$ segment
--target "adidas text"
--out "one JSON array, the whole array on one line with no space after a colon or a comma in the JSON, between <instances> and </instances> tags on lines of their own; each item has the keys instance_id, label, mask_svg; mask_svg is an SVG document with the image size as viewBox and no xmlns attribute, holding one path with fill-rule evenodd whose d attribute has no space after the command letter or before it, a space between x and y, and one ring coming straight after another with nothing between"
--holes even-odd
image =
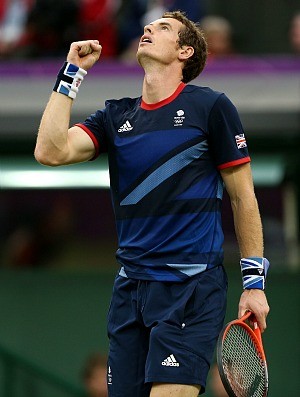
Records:
<instances>
[{"instance_id":1,"label":"adidas text","mask_svg":"<svg viewBox=\"0 0 300 397\"><path fill-rule=\"evenodd\" d=\"M180 364L177 362L173 354L171 354L168 358L162 361L161 365L166 366L170 366L179 367Z\"/></svg>"},{"instance_id":2,"label":"adidas text","mask_svg":"<svg viewBox=\"0 0 300 397\"><path fill-rule=\"evenodd\" d=\"M118 132L127 132L132 130L133 128L128 120L118 129Z\"/></svg>"}]
</instances>

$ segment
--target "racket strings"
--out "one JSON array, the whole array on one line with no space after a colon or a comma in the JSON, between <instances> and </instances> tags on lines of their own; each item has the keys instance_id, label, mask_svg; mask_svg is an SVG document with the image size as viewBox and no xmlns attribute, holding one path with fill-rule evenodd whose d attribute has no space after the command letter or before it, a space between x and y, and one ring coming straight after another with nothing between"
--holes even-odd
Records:
<instances>
[{"instance_id":1,"label":"racket strings","mask_svg":"<svg viewBox=\"0 0 300 397\"><path fill-rule=\"evenodd\" d=\"M265 367L265 363L258 351L253 340L248 333L242 326L236 325L232 325L228 331L223 342L223 355L222 359L224 371L227 377L233 392L239 397L261 397L265 396L266 372Z\"/></svg>"}]
</instances>

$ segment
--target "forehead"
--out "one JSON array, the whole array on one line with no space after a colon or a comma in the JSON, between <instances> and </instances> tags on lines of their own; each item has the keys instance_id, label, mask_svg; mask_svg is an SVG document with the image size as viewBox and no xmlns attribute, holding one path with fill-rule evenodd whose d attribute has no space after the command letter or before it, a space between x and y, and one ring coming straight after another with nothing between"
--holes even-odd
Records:
<instances>
[{"instance_id":1,"label":"forehead","mask_svg":"<svg viewBox=\"0 0 300 397\"><path fill-rule=\"evenodd\" d=\"M179 32L183 26L183 25L181 22L174 18L160 18L150 23L150 25L156 26L163 25L169 25L172 29L173 30Z\"/></svg>"}]
</instances>

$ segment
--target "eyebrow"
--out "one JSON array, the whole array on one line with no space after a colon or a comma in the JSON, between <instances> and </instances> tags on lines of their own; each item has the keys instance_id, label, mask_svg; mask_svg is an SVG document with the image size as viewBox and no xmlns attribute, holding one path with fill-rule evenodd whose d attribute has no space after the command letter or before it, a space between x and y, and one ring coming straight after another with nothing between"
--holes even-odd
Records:
<instances>
[{"instance_id":1,"label":"eyebrow","mask_svg":"<svg viewBox=\"0 0 300 397\"><path fill-rule=\"evenodd\" d=\"M158 25L161 26L170 26L168 27L172 28L172 25L168 22L159 22ZM153 26L153 23L148 24L152 26Z\"/></svg>"}]
</instances>

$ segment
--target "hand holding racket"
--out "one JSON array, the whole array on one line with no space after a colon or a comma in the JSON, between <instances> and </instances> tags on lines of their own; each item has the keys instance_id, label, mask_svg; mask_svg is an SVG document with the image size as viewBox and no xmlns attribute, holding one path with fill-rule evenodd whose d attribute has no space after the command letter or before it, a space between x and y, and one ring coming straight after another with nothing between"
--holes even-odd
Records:
<instances>
[{"instance_id":1,"label":"hand holding racket","mask_svg":"<svg viewBox=\"0 0 300 397\"><path fill-rule=\"evenodd\" d=\"M223 384L227 392L230 397L266 397L268 393L268 375L266 359L262 343L261 332L258 326L256 319L252 312L247 312L242 318L229 322L220 333L217 345L217 359L218 367ZM245 322L248 320L253 324L253 328Z\"/></svg>"}]
</instances>

